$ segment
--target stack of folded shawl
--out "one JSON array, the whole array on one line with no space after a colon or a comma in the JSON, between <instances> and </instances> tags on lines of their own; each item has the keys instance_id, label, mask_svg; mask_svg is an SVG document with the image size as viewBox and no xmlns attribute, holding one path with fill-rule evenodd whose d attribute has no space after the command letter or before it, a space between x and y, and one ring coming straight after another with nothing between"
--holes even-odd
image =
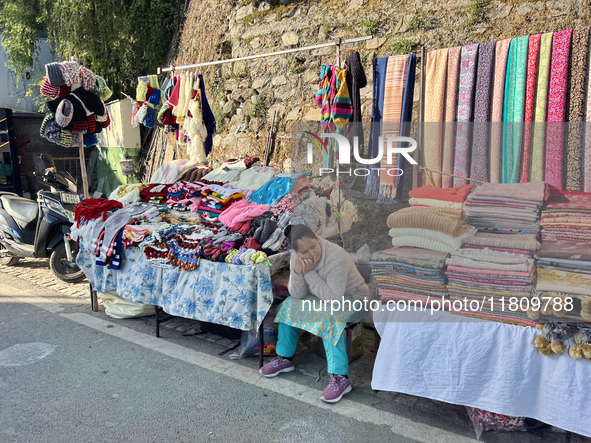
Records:
<instances>
[{"instance_id":1,"label":"stack of folded shawl","mask_svg":"<svg viewBox=\"0 0 591 443\"><path fill-rule=\"evenodd\" d=\"M390 229L389 234L392 238L392 245L414 247L449 253L459 249L464 239L474 234L476 230L466 222L466 216L461 210L432 207L413 206L393 213L388 217L387 224Z\"/></svg>"},{"instance_id":2,"label":"stack of folded shawl","mask_svg":"<svg viewBox=\"0 0 591 443\"><path fill-rule=\"evenodd\" d=\"M544 321L552 318L567 321L591 321L591 193L572 191L551 190L542 212L542 245L537 254L538 263L536 294L543 303L544 309L538 312L530 311L530 317ZM569 297L573 300L566 310L564 302L555 302L556 298L564 299ZM545 303L549 297L553 303Z\"/></svg>"},{"instance_id":3,"label":"stack of folded shawl","mask_svg":"<svg viewBox=\"0 0 591 443\"><path fill-rule=\"evenodd\" d=\"M539 212L547 195L547 185L541 181L536 183L500 184L490 183L484 184L473 191L464 204L464 210L468 217L468 223L483 232L504 233L521 233L538 234L540 230Z\"/></svg>"},{"instance_id":4,"label":"stack of folded shawl","mask_svg":"<svg viewBox=\"0 0 591 443\"><path fill-rule=\"evenodd\" d=\"M445 260L449 253L415 248L400 247L390 249L376 253L371 257L372 272L376 279L379 296L382 300L403 300L407 301L414 300L420 301L417 306L429 307L432 299L440 299L448 295L445 283Z\"/></svg>"},{"instance_id":5,"label":"stack of folded shawl","mask_svg":"<svg viewBox=\"0 0 591 443\"><path fill-rule=\"evenodd\" d=\"M411 206L424 206L451 209L463 210L463 203L465 202L473 188L473 185L469 184L450 188L439 188L428 185L414 189L409 192L410 199L409 202Z\"/></svg>"}]
</instances>

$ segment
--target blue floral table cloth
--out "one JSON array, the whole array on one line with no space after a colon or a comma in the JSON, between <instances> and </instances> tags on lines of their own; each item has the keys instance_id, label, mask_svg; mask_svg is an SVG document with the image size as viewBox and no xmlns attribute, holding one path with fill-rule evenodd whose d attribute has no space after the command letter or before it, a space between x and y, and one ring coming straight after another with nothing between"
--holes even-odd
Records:
<instances>
[{"instance_id":1,"label":"blue floral table cloth","mask_svg":"<svg viewBox=\"0 0 591 443\"><path fill-rule=\"evenodd\" d=\"M119 270L94 265L95 259L85 248L81 248L77 256L76 262L97 292L116 291L119 296L138 303L160 306L166 312L173 315L218 324L242 330L251 330L259 327L273 302L273 298L270 267L262 264L256 265L237 265L201 260L199 267L193 271L185 271L155 267L149 264L143 252L137 248L127 249Z\"/></svg>"}]
</instances>

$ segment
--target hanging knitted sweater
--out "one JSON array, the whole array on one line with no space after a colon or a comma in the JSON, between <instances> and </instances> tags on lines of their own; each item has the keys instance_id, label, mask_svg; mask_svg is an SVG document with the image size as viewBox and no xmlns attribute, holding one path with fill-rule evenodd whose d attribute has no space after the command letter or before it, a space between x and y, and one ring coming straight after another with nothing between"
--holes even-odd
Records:
<instances>
[{"instance_id":1,"label":"hanging knitted sweater","mask_svg":"<svg viewBox=\"0 0 591 443\"><path fill-rule=\"evenodd\" d=\"M346 80L347 71L334 66L327 65L323 65L321 69L321 80L319 90L316 95L316 103L321 109L321 120L323 129L332 132L335 127L342 127L350 120L353 115L353 108Z\"/></svg>"}]
</instances>

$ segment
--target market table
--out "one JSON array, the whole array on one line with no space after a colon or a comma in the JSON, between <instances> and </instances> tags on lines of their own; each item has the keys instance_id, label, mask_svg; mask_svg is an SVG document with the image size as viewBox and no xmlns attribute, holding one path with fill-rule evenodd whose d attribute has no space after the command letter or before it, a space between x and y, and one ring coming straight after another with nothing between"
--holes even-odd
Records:
<instances>
[{"instance_id":1,"label":"market table","mask_svg":"<svg viewBox=\"0 0 591 443\"><path fill-rule=\"evenodd\" d=\"M183 271L177 268L168 269L151 265L138 247L125 250L125 255L118 270L95 265L96 259L85 248L81 248L76 259L77 264L87 277L93 289L99 292L114 291L121 297L139 303L153 305L171 315L222 325L246 331L259 328L274 300L272 291L271 274L289 265L289 252L269 257L272 267L263 264L253 265L239 265L201 260L198 268L193 271ZM159 326L158 321L156 327L157 336Z\"/></svg>"},{"instance_id":2,"label":"market table","mask_svg":"<svg viewBox=\"0 0 591 443\"><path fill-rule=\"evenodd\" d=\"M486 410L505 415L529 417L581 435L591 436L591 404L589 397L591 374L591 363L584 360L574 360L566 354L549 357L541 355L532 345L537 332L531 328L458 316L445 312L390 312L385 309L374 312L374 321L381 338L373 372L372 389L377 390L398 392Z\"/></svg>"}]
</instances>

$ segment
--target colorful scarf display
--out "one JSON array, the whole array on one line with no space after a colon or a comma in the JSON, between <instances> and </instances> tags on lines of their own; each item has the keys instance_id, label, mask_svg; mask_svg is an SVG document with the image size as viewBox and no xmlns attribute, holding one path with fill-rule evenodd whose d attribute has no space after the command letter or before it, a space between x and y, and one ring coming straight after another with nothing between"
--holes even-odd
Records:
<instances>
[{"instance_id":1,"label":"colorful scarf display","mask_svg":"<svg viewBox=\"0 0 591 443\"><path fill-rule=\"evenodd\" d=\"M520 163L524 111L525 89L527 62L528 36L512 39L508 57L505 88L505 98L503 120L503 138L502 183L516 183L518 178L518 170Z\"/></svg>"},{"instance_id":2,"label":"colorful scarf display","mask_svg":"<svg viewBox=\"0 0 591 443\"><path fill-rule=\"evenodd\" d=\"M445 131L443 149L442 168L442 172L449 174L453 173L454 150L456 126L457 104L457 94L459 81L459 77L461 54L461 47L449 48L448 56L447 77L445 115ZM445 174L442 178L442 187L449 188L453 186L453 177Z\"/></svg>"},{"instance_id":3,"label":"colorful scarf display","mask_svg":"<svg viewBox=\"0 0 591 443\"><path fill-rule=\"evenodd\" d=\"M460 79L459 83L458 98L457 120L456 141L454 155L454 175L468 177L470 158L470 125L473 115L473 96L475 79L476 61L478 50L478 44L472 44L462 47L461 58ZM467 179L455 177L453 181L454 186L459 186L467 184Z\"/></svg>"},{"instance_id":4,"label":"colorful scarf display","mask_svg":"<svg viewBox=\"0 0 591 443\"><path fill-rule=\"evenodd\" d=\"M503 113L505 82L505 73L508 55L511 39L506 39L497 42L495 50L495 63L494 80L492 96L492 103L491 118L492 126L490 144L490 182L495 183L499 183L500 175L500 163L501 137L502 131L501 123L503 120Z\"/></svg>"},{"instance_id":5,"label":"colorful scarf display","mask_svg":"<svg viewBox=\"0 0 591 443\"><path fill-rule=\"evenodd\" d=\"M529 170L531 146L531 134L534 109L536 76L537 74L537 63L538 59L541 34L529 36L526 85L525 98L524 123L523 145L521 167L521 172L519 182L529 182Z\"/></svg>"},{"instance_id":6,"label":"colorful scarf display","mask_svg":"<svg viewBox=\"0 0 591 443\"><path fill-rule=\"evenodd\" d=\"M585 147L583 171L583 192L591 192L591 79L587 86L586 118L585 131ZM589 69L589 75L591 78L591 69ZM590 53L591 51L591 45L590 47Z\"/></svg>"},{"instance_id":7,"label":"colorful scarf display","mask_svg":"<svg viewBox=\"0 0 591 443\"><path fill-rule=\"evenodd\" d=\"M540 39L539 62L536 89L534 126L533 129L531 153L530 181L535 182L544 180L545 143L545 124L547 116L547 105L549 77L552 48L552 33L544 33Z\"/></svg>"},{"instance_id":8,"label":"colorful scarf display","mask_svg":"<svg viewBox=\"0 0 591 443\"><path fill-rule=\"evenodd\" d=\"M558 189L563 189L563 169L562 165L563 153L563 124L565 117L568 71L572 28L554 33L552 48L552 57L548 103L548 126L546 140L546 159L545 178L546 182Z\"/></svg>"},{"instance_id":9,"label":"colorful scarf display","mask_svg":"<svg viewBox=\"0 0 591 443\"><path fill-rule=\"evenodd\" d=\"M447 76L448 55L449 49L441 49L427 53L426 64L425 87L425 98L426 102L424 135L425 139L424 146L424 151L425 167L432 171L441 171L441 162L443 126L445 107L445 92ZM441 186L441 174L432 174L433 179L435 186ZM421 182L423 185L426 181L426 176L422 173Z\"/></svg>"},{"instance_id":10,"label":"colorful scarf display","mask_svg":"<svg viewBox=\"0 0 591 443\"><path fill-rule=\"evenodd\" d=\"M473 142L471 160L471 170L470 177L482 181L488 181L489 163L488 151L489 139L488 122L490 121L491 101L491 92L493 72L493 64L495 53L496 42L488 42L479 46L477 78L475 98L474 125Z\"/></svg>"}]
</instances>

